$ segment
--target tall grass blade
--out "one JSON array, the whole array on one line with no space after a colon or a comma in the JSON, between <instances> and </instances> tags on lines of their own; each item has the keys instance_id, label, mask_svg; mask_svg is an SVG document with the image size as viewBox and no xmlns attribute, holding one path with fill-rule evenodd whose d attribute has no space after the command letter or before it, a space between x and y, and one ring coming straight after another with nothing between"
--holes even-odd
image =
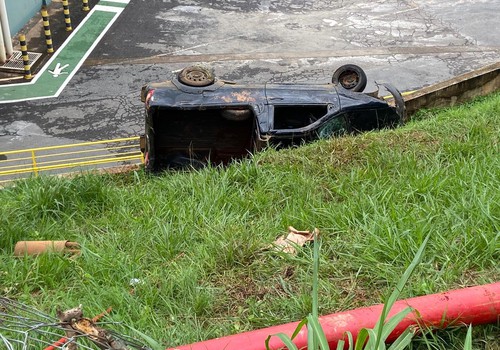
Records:
<instances>
[{"instance_id":1,"label":"tall grass blade","mask_svg":"<svg viewBox=\"0 0 500 350\"><path fill-rule=\"evenodd\" d=\"M138 334L144 341L146 341L151 348L153 350L163 350L166 348L163 346L158 342L149 336L134 328L130 326L126 326L129 328L134 332Z\"/></svg>"},{"instance_id":2,"label":"tall grass blade","mask_svg":"<svg viewBox=\"0 0 500 350\"><path fill-rule=\"evenodd\" d=\"M408 346L411 342L414 336L414 330L410 327L409 327L394 341L388 349L389 350L401 350L407 348Z\"/></svg>"},{"instance_id":3,"label":"tall grass blade","mask_svg":"<svg viewBox=\"0 0 500 350\"><path fill-rule=\"evenodd\" d=\"M319 313L318 291L319 271L319 253L320 245L319 238L316 231L314 231L313 242L313 266L312 307L312 313L307 317L308 321L308 349L313 350L318 350L318 339L317 328L313 330L313 323L310 321L313 320L318 321ZM323 335L324 336L323 330L319 327Z\"/></svg>"},{"instance_id":4,"label":"tall grass blade","mask_svg":"<svg viewBox=\"0 0 500 350\"><path fill-rule=\"evenodd\" d=\"M464 346L464 350L472 350L472 326L471 324L468 328L466 337Z\"/></svg>"},{"instance_id":5,"label":"tall grass blade","mask_svg":"<svg viewBox=\"0 0 500 350\"><path fill-rule=\"evenodd\" d=\"M308 320L309 319L305 318L298 324L291 337L288 337L286 334L282 333L271 335L267 337L265 342L267 350L270 350L269 346L269 342L272 336L278 336L286 345L287 343L284 341L289 341L293 343L293 339L298 335L303 326L308 324ZM291 344L289 344L287 345L288 349L293 349L288 346ZM295 344L292 345L296 348Z\"/></svg>"},{"instance_id":6,"label":"tall grass blade","mask_svg":"<svg viewBox=\"0 0 500 350\"><path fill-rule=\"evenodd\" d=\"M296 337L304 325L307 325L308 321L308 319L306 318L302 320L301 320L299 324L298 324L291 337L292 341Z\"/></svg>"},{"instance_id":7,"label":"tall grass blade","mask_svg":"<svg viewBox=\"0 0 500 350\"><path fill-rule=\"evenodd\" d=\"M400 279L396 287L387 300L384 305L381 316L374 329L377 335L376 337L376 341L373 348L378 349L380 342L383 341L382 336L385 321L389 312L396 301L408 280L410 276L414 270L420 262L422 258L424 250L429 239L430 235L428 235L423 242L412 261Z\"/></svg>"},{"instance_id":8,"label":"tall grass blade","mask_svg":"<svg viewBox=\"0 0 500 350\"><path fill-rule=\"evenodd\" d=\"M271 350L271 348L269 346L269 340L270 342L271 337L275 336L279 338L289 350L298 350L297 346L293 343L292 339L287 335L283 333L276 333L278 334L270 335L268 336L265 341L266 350Z\"/></svg>"},{"instance_id":9,"label":"tall grass blade","mask_svg":"<svg viewBox=\"0 0 500 350\"><path fill-rule=\"evenodd\" d=\"M310 322L308 322L307 329L307 339L308 349L314 350L318 350L318 344L316 335L312 326ZM309 319L311 315L309 315L308 317L308 321Z\"/></svg>"},{"instance_id":10,"label":"tall grass blade","mask_svg":"<svg viewBox=\"0 0 500 350\"><path fill-rule=\"evenodd\" d=\"M410 307L406 308L395 315L384 325L382 334L381 339L384 342L387 338L392 332L408 314L409 314L414 310Z\"/></svg>"},{"instance_id":11,"label":"tall grass blade","mask_svg":"<svg viewBox=\"0 0 500 350\"><path fill-rule=\"evenodd\" d=\"M319 317L318 312L318 292L319 270L319 261L320 239L315 229L313 239L314 239L313 256L313 280L312 303L312 313L313 317L317 319Z\"/></svg>"},{"instance_id":12,"label":"tall grass blade","mask_svg":"<svg viewBox=\"0 0 500 350\"><path fill-rule=\"evenodd\" d=\"M318 318L313 317L315 316L310 315L306 318L308 318L308 327L309 325L308 331L312 333L315 340L316 346L320 345L318 346L322 350L330 350L330 348L324 332ZM309 345L308 348L309 350Z\"/></svg>"},{"instance_id":13,"label":"tall grass blade","mask_svg":"<svg viewBox=\"0 0 500 350\"><path fill-rule=\"evenodd\" d=\"M356 343L354 349L357 350L363 350L366 342L370 335L368 329L364 328L358 333L358 335L356 341Z\"/></svg>"},{"instance_id":14,"label":"tall grass blade","mask_svg":"<svg viewBox=\"0 0 500 350\"><path fill-rule=\"evenodd\" d=\"M350 331L348 331L344 333L344 338L346 334L347 335L349 347L348 349L351 350L353 350L354 346L354 342L352 334Z\"/></svg>"}]
</instances>

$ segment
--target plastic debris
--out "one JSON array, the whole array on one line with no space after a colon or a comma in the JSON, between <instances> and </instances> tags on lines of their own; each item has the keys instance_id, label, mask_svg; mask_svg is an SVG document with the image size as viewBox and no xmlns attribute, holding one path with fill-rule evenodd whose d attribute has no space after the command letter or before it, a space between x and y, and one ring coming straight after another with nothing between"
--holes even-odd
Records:
<instances>
[{"instance_id":1,"label":"plastic debris","mask_svg":"<svg viewBox=\"0 0 500 350\"><path fill-rule=\"evenodd\" d=\"M65 254L76 255L80 255L80 247L79 243L65 240L63 241L20 241L16 243L14 250L14 256L34 255L38 255L43 253L54 252Z\"/></svg>"}]
</instances>

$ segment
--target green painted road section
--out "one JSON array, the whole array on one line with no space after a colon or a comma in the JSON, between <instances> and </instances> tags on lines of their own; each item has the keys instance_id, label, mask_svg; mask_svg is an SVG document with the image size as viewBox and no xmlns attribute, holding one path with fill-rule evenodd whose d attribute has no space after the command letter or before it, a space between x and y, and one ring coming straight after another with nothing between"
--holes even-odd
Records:
<instances>
[{"instance_id":1,"label":"green painted road section","mask_svg":"<svg viewBox=\"0 0 500 350\"><path fill-rule=\"evenodd\" d=\"M77 71L105 33L123 10L123 3L106 2L106 5L113 5L114 7L108 6L104 7L97 5L92 10L61 47L41 70L31 82L26 83L6 85L0 86L0 103L16 102L37 99L53 97L57 97L61 92Z\"/></svg>"},{"instance_id":2,"label":"green painted road section","mask_svg":"<svg viewBox=\"0 0 500 350\"><path fill-rule=\"evenodd\" d=\"M121 7L125 8L127 4L125 3L114 2L110 1L102 0L99 3L99 5L114 6Z\"/></svg>"}]
</instances>

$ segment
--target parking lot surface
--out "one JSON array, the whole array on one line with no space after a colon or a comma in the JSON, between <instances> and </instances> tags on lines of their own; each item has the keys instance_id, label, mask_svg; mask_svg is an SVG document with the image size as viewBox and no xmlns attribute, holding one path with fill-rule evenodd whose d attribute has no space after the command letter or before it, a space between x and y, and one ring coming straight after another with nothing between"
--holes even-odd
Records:
<instances>
[{"instance_id":1,"label":"parking lot surface","mask_svg":"<svg viewBox=\"0 0 500 350\"><path fill-rule=\"evenodd\" d=\"M309 0L215 1L177 0L131 0L58 97L0 105L0 151L140 135L144 126L142 107L139 97L140 87L148 82L166 80L183 67L195 63L203 63L212 67L217 75L228 80L251 83L280 82L316 83L329 81L334 70L344 63L355 63L364 68L369 78L368 90L375 90L375 81L391 82L401 90L414 90L498 61L500 49L500 2L479 0L472 1L432 0L357 0L349 1Z\"/></svg>"}]
</instances>

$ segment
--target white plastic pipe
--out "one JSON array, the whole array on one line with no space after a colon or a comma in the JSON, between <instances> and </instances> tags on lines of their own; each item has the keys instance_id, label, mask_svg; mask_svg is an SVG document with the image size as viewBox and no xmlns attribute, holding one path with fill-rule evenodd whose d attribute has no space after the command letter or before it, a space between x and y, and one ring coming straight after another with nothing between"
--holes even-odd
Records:
<instances>
[{"instance_id":1,"label":"white plastic pipe","mask_svg":"<svg viewBox=\"0 0 500 350\"><path fill-rule=\"evenodd\" d=\"M5 0L0 0L0 18L1 30L3 34L4 45L6 53L7 58L8 58L12 55L13 51L12 40L10 33L10 31Z\"/></svg>"},{"instance_id":2,"label":"white plastic pipe","mask_svg":"<svg viewBox=\"0 0 500 350\"><path fill-rule=\"evenodd\" d=\"M3 34L1 30L0 31L0 64L4 64L6 61L6 52L4 44ZM1 22L0 20L0 24L1 26Z\"/></svg>"}]
</instances>

